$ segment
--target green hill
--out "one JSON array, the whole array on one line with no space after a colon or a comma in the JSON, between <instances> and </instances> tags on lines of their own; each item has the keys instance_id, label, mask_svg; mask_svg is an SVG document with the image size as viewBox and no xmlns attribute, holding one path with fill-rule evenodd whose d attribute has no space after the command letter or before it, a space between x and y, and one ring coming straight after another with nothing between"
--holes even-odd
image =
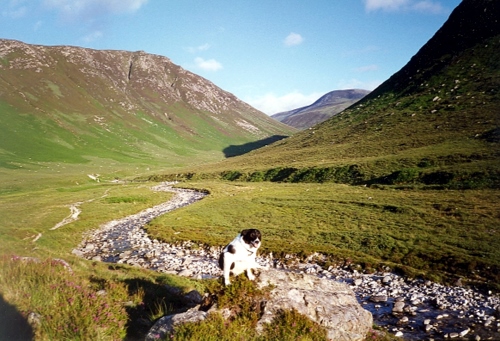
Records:
<instances>
[{"instance_id":1,"label":"green hill","mask_svg":"<svg viewBox=\"0 0 500 341\"><path fill-rule=\"evenodd\" d=\"M0 123L2 127L0 138L0 167L10 168L47 162L60 162L82 164L97 159L108 159L116 162L158 164L166 166L178 166L221 159L227 156L237 155L292 134L294 130L270 118L203 78L189 72L174 64L167 58L142 52L104 51L65 46L52 47L31 45L11 40L0 40Z\"/></svg>"},{"instance_id":2,"label":"green hill","mask_svg":"<svg viewBox=\"0 0 500 341\"><path fill-rule=\"evenodd\" d=\"M288 181L337 182L353 184L424 185L452 188L498 188L500 184L499 140L500 132L500 25L500 3L493 1L466 1L459 5L444 25L401 70L363 99L331 119L264 148L238 157L226 160L210 167L204 167L203 172L226 179ZM190 173L200 173L197 168Z\"/></svg>"}]
</instances>

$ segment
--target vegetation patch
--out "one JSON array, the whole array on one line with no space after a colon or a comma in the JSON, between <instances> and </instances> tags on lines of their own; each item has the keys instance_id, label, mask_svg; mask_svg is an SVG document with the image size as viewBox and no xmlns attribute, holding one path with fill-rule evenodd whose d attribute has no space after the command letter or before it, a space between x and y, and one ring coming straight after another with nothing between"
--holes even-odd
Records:
<instances>
[{"instance_id":1,"label":"vegetation patch","mask_svg":"<svg viewBox=\"0 0 500 341\"><path fill-rule=\"evenodd\" d=\"M112 340L125 337L127 314L123 303L128 299L127 290L124 285L111 282L96 283L84 278L76 276L60 262L56 260L47 260L42 262L14 257L10 259L4 257L1 261L1 294L4 300L15 304L22 318L29 318L32 323L28 324L21 318L21 334L30 334L37 339L60 339L83 340L87 339L104 340Z\"/></svg>"},{"instance_id":2,"label":"vegetation patch","mask_svg":"<svg viewBox=\"0 0 500 341\"><path fill-rule=\"evenodd\" d=\"M283 310L270 324L265 325L261 333L256 330L257 324L262 315L271 287L259 289L253 281L249 281L245 276L238 276L227 288L218 281L210 281L207 285L209 300L205 301L204 310L216 304L218 309L229 311L229 316L223 317L221 313L211 312L205 321L197 323L189 323L178 326L169 337L174 340L241 340L239 339L258 341L285 340L304 340L319 341L328 340L326 330L316 323L294 310L290 311Z\"/></svg>"},{"instance_id":3,"label":"vegetation patch","mask_svg":"<svg viewBox=\"0 0 500 341\"><path fill-rule=\"evenodd\" d=\"M148 198L135 196L136 197L109 197L105 198L105 201L108 203L114 204L119 203L144 203L148 201Z\"/></svg>"},{"instance_id":4,"label":"vegetation patch","mask_svg":"<svg viewBox=\"0 0 500 341\"><path fill-rule=\"evenodd\" d=\"M442 281L453 281L459 276L494 286L500 279L498 275L500 268L500 245L496 237L499 232L497 207L500 203L499 193L495 190L437 190L430 187L425 190L395 190L390 187L347 186L342 184L323 183L222 182L216 181L182 183L182 187L206 189L210 194L197 204L155 219L147 227L148 233L154 237L169 242L178 243L189 240L208 246L224 245L243 229L251 227L263 231L263 242L261 252L284 258L288 255L295 255L304 259L317 252L326 256L321 262L327 267L331 265L349 266L360 263L367 272L387 266L401 271L410 276L424 276Z\"/></svg>"}]
</instances>

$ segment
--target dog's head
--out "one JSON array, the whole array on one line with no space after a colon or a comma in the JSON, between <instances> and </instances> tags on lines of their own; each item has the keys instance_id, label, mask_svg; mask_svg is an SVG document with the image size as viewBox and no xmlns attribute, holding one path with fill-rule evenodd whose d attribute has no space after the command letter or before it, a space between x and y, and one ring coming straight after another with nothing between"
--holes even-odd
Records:
<instances>
[{"instance_id":1,"label":"dog's head","mask_svg":"<svg viewBox=\"0 0 500 341\"><path fill-rule=\"evenodd\" d=\"M260 247L261 241L261 232L257 229L246 229L240 232L242 240L252 248L258 249Z\"/></svg>"}]
</instances>

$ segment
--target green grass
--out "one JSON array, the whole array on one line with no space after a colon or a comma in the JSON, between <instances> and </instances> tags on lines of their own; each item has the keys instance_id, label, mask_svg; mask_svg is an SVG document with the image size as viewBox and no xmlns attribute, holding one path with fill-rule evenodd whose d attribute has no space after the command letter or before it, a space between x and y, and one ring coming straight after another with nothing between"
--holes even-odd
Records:
<instances>
[{"instance_id":1,"label":"green grass","mask_svg":"<svg viewBox=\"0 0 500 341\"><path fill-rule=\"evenodd\" d=\"M2 172L0 199L0 306L3 318L0 324L0 339L14 339L22 335L39 340L69 339L74 340L117 340L125 337L133 339L142 338L148 327L142 322L184 308L180 295L194 289L204 292L204 285L181 277L164 275L124 265L112 265L84 260L72 255L71 250L81 242L84 233L97 228L103 223L126 216L168 200L172 194L161 192L152 192L149 188L153 184L111 184L106 182L96 183L86 176L92 170L66 167L61 172L31 172L21 169ZM79 220L54 230L49 230L69 214L69 205L77 202L83 202L79 207L82 211ZM41 316L41 323L34 327L27 324L28 316L33 312ZM55 259L64 259L72 269L72 274ZM180 288L180 294L172 294L165 286ZM102 176L103 182L114 178L114 174ZM121 169L123 173L133 173L134 170ZM106 295L101 296L97 294L101 290L106 290ZM31 261L22 261L22 257L30 257Z\"/></svg>"},{"instance_id":2,"label":"green grass","mask_svg":"<svg viewBox=\"0 0 500 341\"><path fill-rule=\"evenodd\" d=\"M318 252L328 255L328 265L361 264L366 270L372 271L384 263L411 276L421 275L437 280L450 280L457 276L464 276L473 281L485 281L492 285L499 282L500 246L497 236L500 232L498 227L500 196L496 190L467 191L451 190L406 190L382 189L334 184L295 184L260 182L190 182L181 185L208 190L211 195L195 205L155 219L146 229L151 235L169 242L190 240L211 245L224 245L244 228L259 228L265 236L261 251L279 256L290 254L305 256Z\"/></svg>"},{"instance_id":3,"label":"green grass","mask_svg":"<svg viewBox=\"0 0 500 341\"><path fill-rule=\"evenodd\" d=\"M326 330L316 323L295 311L282 311L272 323L264 326L262 333L258 333L255 328L263 312L261 307L268 298L271 287L258 289L255 284L243 276L239 276L229 287L222 286L220 282L211 281L207 290L211 299L208 305L216 304L219 309L225 309L230 311L231 317L225 320L220 313L210 313L206 320L201 323L189 323L176 327L173 334L166 336L173 340L236 340L240 339L258 341L285 340L319 341L328 340Z\"/></svg>"},{"instance_id":4,"label":"green grass","mask_svg":"<svg viewBox=\"0 0 500 341\"><path fill-rule=\"evenodd\" d=\"M500 125L498 110L500 103L500 65L496 56L500 54L500 37L496 36L468 50L463 51L442 66L438 55L436 62L441 65L439 73L420 72L409 79L407 74L393 81L408 86L396 91L390 89L376 90L359 102L327 121L268 146L237 157L230 158L217 163L190 167L183 170L183 175L177 169L158 174L155 179L169 178L188 174L190 179L234 179L256 181L273 179L269 175L279 169L290 169L289 178L280 178L279 181L334 182L352 184L438 185L444 188L456 189L477 188L500 188L500 150L498 134ZM453 179L446 182L442 175L448 172ZM413 176L408 178L408 169L413 171ZM349 169L356 169L354 175Z\"/></svg>"},{"instance_id":5,"label":"green grass","mask_svg":"<svg viewBox=\"0 0 500 341\"><path fill-rule=\"evenodd\" d=\"M169 199L171 194L150 192L150 183L110 183L114 178L167 179L189 179L182 186L206 190L211 194L200 202L155 219L147 228L151 236L171 242L189 240L208 245L223 246L244 228L259 228L265 235L261 252L282 256L292 253L304 258L318 251L327 257L317 259L323 266L340 265L370 273L383 265L410 276L419 276L446 282L464 276L471 285L484 285L498 290L500 267L499 162L500 40L498 36L454 56L436 56L425 70L395 80L401 87L376 92L326 122L243 156L222 159L227 149L244 150L253 137L234 134L236 127L188 110L184 105L159 102L157 94L147 89L138 102L146 103L133 113L105 99L113 97L105 83L81 84L78 89L66 75L76 74L68 64L40 85L31 73L21 72L10 78L14 87L23 88L26 97L7 97L0 102L2 133L0 140L0 305L8 313L6 321L21 321L25 335L36 335L36 339L111 339L143 337L147 329L140 319L150 320L181 308L180 298L166 291L165 285L177 287L185 292L197 287L243 312L228 323L215 314L205 323L179 328L174 336L179 339L197 339L210 332L219 339L233 339L252 330L256 316L243 313L254 308L252 301L231 301L240 294L212 288L210 283L193 281L121 265L110 265L83 260L71 254L86 231ZM321 340L321 331L292 312L285 312L265 334L268 339L309 338L304 331L313 328ZM69 205L80 202L80 219L56 230L49 230L69 214ZM271 135L286 131L256 116L250 124L260 123ZM26 322L29 312L42 314L41 326L30 327ZM252 297L261 294L244 281L237 288ZM69 283L68 272L54 258L67 260L74 272ZM38 258L42 263L18 261L18 256ZM91 181L86 174L101 174L102 183ZM102 288L110 294L103 297L95 296ZM95 116L106 116L101 125L94 120ZM13 331L4 325L0 337ZM231 123L242 118L233 112ZM5 66L15 54L1 60ZM79 304L70 312L71 300ZM52 314L63 321L49 321ZM93 318L106 322L105 328Z\"/></svg>"},{"instance_id":6,"label":"green grass","mask_svg":"<svg viewBox=\"0 0 500 341\"><path fill-rule=\"evenodd\" d=\"M182 295L194 289L204 291L204 285L180 277L156 274L143 270L122 266L86 262L70 258L69 269L60 259L25 259L15 256L1 256L0 261L0 308L2 312L2 320L0 324L0 340L24 339L45 340L115 340L143 338L148 329L148 325L161 315L178 312L184 309ZM32 314L37 316L37 323L28 323ZM178 294L168 290L167 286L178 289Z\"/></svg>"}]
</instances>

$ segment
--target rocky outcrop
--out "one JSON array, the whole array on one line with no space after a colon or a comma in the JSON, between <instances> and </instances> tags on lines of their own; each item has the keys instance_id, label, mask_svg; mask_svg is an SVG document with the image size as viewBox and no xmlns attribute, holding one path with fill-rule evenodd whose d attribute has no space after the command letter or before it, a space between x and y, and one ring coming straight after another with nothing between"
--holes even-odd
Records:
<instances>
[{"instance_id":1,"label":"rocky outcrop","mask_svg":"<svg viewBox=\"0 0 500 341\"><path fill-rule=\"evenodd\" d=\"M261 272L258 282L259 286L271 285L275 287L271 292L271 298L266 303L264 313L257 328L261 328L263 324L271 322L281 310L296 310L327 329L329 339L336 340L364 340L373 323L372 315L359 304L354 293L346 284L301 273L288 272L272 269Z\"/></svg>"},{"instance_id":2,"label":"rocky outcrop","mask_svg":"<svg viewBox=\"0 0 500 341\"><path fill-rule=\"evenodd\" d=\"M320 278L316 276L273 269L262 270L257 280L257 285L261 288L271 285L272 288L269 299L262 303L263 313L257 325L257 332L263 331L265 323L271 323L282 310L295 310L324 327L327 331L328 338L332 340L364 340L373 323L372 315L359 304L354 293L346 284ZM218 310L215 305L205 313L199 305L183 313L170 315L160 318L150 330L145 340L151 340L161 339L173 333L176 326L184 323L204 321L210 313L219 313L226 318L232 315L225 310Z\"/></svg>"}]
</instances>

